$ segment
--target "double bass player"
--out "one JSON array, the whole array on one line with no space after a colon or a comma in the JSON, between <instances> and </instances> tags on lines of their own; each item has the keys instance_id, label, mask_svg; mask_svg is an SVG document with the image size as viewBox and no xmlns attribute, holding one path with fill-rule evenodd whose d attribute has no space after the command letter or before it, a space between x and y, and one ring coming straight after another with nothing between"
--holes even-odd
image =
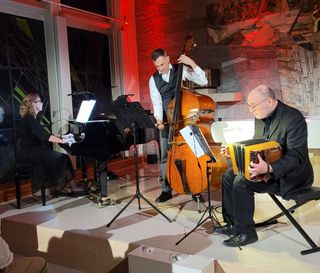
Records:
<instances>
[{"instance_id":1,"label":"double bass player","mask_svg":"<svg viewBox=\"0 0 320 273\"><path fill-rule=\"evenodd\" d=\"M171 64L170 59L165 50L159 47L152 52L152 61L157 70L149 79L149 88L152 105L153 105L154 115L157 121L156 126L160 131L160 142L161 156L160 163L163 182L161 186L162 191L160 195L156 200L156 202L164 202L172 198L172 189L166 176L167 151L168 149L168 135L169 129L166 124L167 120L166 112L167 112L169 103L175 96L175 90L178 79L178 64ZM182 80L188 80L194 82L199 85L206 85L208 82L204 71L189 57L183 54L178 58L178 62L183 64Z\"/></svg>"}]
</instances>

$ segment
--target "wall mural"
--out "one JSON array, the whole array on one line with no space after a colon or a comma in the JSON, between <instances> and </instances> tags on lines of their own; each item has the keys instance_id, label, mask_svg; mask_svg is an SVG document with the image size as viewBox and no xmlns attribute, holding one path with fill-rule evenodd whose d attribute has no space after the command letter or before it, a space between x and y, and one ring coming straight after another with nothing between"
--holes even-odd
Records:
<instances>
[{"instance_id":1,"label":"wall mural","mask_svg":"<svg viewBox=\"0 0 320 273\"><path fill-rule=\"evenodd\" d=\"M227 62L228 68L224 63L222 68L223 78L222 85L217 92L231 92L239 90L247 90L258 81L266 81L277 89L278 97L286 103L298 108L306 116L320 116L320 49L319 45L320 39L319 25L320 17L320 1L308 0L228 0L226 1L216 1L207 5L207 22L208 44L226 46L230 48L242 48L241 55L232 56L230 52L230 58ZM244 61L240 64L236 62L240 57ZM273 54L274 57L265 59L264 55L268 56Z\"/></svg>"},{"instance_id":2,"label":"wall mural","mask_svg":"<svg viewBox=\"0 0 320 273\"><path fill-rule=\"evenodd\" d=\"M244 0L227 0L213 3L207 5L208 35L208 40L209 44L233 45L252 46L258 46L274 44L290 32L296 23L301 28L300 24L313 30L314 28L313 24L318 22L319 17L317 13L319 4L317 0L306 0L302 1L296 0Z\"/></svg>"}]
</instances>

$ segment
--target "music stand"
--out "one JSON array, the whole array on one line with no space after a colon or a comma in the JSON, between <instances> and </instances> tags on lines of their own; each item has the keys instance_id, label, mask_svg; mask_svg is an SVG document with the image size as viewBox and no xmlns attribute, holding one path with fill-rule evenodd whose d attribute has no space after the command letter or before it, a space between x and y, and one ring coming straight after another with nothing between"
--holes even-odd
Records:
<instances>
[{"instance_id":1,"label":"music stand","mask_svg":"<svg viewBox=\"0 0 320 273\"><path fill-rule=\"evenodd\" d=\"M210 184L209 179L211 172L209 167L209 163L214 163L218 161L212 152L207 142L198 126L194 125L189 125L179 131L184 138L188 145L196 156L199 157L203 155L207 155L211 158L206 161L206 169L207 187L208 205L206 209L202 215L196 226L174 245L178 245L181 242L200 226L208 220L212 220L213 222L218 223L218 221L214 217L212 212L213 208L211 203L210 190ZM204 219L203 219L207 212L208 210L208 216Z\"/></svg>"},{"instance_id":2,"label":"music stand","mask_svg":"<svg viewBox=\"0 0 320 273\"><path fill-rule=\"evenodd\" d=\"M145 111L139 102L131 102L121 101L121 103L115 103L110 111L117 117L124 128L131 128L132 130L134 143L134 158L135 166L136 188L136 192L129 201L110 222L105 226L110 227L111 225L126 208L132 203L134 199L138 199L138 205L139 211L141 208L140 199L142 199L160 214L171 223L172 221L148 200L141 194L139 186L138 158L136 129L141 128L154 128L154 125Z\"/></svg>"}]
</instances>

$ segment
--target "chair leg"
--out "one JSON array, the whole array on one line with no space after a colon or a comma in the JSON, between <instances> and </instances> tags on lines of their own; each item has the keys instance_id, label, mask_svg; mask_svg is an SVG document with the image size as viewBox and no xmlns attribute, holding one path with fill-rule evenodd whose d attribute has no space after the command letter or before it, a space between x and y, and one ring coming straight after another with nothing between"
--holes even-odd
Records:
<instances>
[{"instance_id":1,"label":"chair leg","mask_svg":"<svg viewBox=\"0 0 320 273\"><path fill-rule=\"evenodd\" d=\"M42 205L45 206L46 204L45 188L45 185L46 184L42 183L41 188L41 195Z\"/></svg>"},{"instance_id":2,"label":"chair leg","mask_svg":"<svg viewBox=\"0 0 320 273\"><path fill-rule=\"evenodd\" d=\"M315 252L320 251L320 247L318 247L310 237L304 230L300 225L293 217L290 213L282 204L277 198L275 195L271 194L269 194L270 196L277 205L290 221L304 238L309 244L311 247L312 248L304 251L301 251L302 256L303 255Z\"/></svg>"},{"instance_id":3,"label":"chair leg","mask_svg":"<svg viewBox=\"0 0 320 273\"><path fill-rule=\"evenodd\" d=\"M255 224L255 227L262 227L270 225L277 224L278 222L278 220L277 219L285 215L283 212L281 212L276 215L262 222L258 223ZM287 209L290 213L293 213L295 210L296 209L302 205L304 204L297 204Z\"/></svg>"},{"instance_id":4,"label":"chair leg","mask_svg":"<svg viewBox=\"0 0 320 273\"><path fill-rule=\"evenodd\" d=\"M301 251L301 255L305 255L313 253L318 252L320 251L320 247L313 247L310 249L306 249L308 250Z\"/></svg>"},{"instance_id":5,"label":"chair leg","mask_svg":"<svg viewBox=\"0 0 320 273\"><path fill-rule=\"evenodd\" d=\"M15 180L16 196L16 204L18 209L22 208L21 207L21 187L20 178L18 174L15 175Z\"/></svg>"}]
</instances>

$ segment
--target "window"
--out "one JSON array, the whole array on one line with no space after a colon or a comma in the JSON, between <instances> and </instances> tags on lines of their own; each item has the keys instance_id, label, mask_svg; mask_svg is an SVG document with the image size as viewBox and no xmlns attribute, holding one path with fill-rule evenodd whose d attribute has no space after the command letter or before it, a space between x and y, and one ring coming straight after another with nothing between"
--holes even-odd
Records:
<instances>
[{"instance_id":1,"label":"window","mask_svg":"<svg viewBox=\"0 0 320 273\"><path fill-rule=\"evenodd\" d=\"M15 159L16 144L18 136L18 127L20 118L19 111L19 106L24 95L29 92L37 92L44 98L49 98L48 91L47 69L46 60L43 23L40 21L0 13L0 96L0 112L2 112L0 119L0 179L1 183L13 180L13 170ZM50 122L50 117L49 106L48 103L44 115L47 126Z\"/></svg>"}]
</instances>

